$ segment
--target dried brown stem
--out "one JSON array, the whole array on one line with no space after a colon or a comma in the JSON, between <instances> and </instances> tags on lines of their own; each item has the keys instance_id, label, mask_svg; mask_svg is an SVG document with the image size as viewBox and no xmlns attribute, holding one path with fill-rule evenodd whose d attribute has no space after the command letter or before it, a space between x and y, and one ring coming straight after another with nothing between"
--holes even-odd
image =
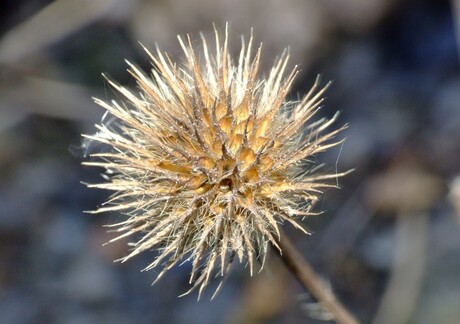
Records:
<instances>
[{"instance_id":1,"label":"dried brown stem","mask_svg":"<svg viewBox=\"0 0 460 324\"><path fill-rule=\"evenodd\" d=\"M343 324L355 324L359 323L357 319L339 302L330 290L324 284L321 279L291 242L288 237L281 232L281 238L277 242L282 250L279 254L282 260L292 273L305 289L309 291L328 312L330 312L336 322Z\"/></svg>"}]
</instances>

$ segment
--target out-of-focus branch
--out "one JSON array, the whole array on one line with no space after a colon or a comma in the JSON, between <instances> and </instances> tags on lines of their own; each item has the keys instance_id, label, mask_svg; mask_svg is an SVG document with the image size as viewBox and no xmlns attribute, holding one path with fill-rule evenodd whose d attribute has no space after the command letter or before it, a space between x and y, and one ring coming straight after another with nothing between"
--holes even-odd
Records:
<instances>
[{"instance_id":1,"label":"out-of-focus branch","mask_svg":"<svg viewBox=\"0 0 460 324\"><path fill-rule=\"evenodd\" d=\"M391 278L390 278L387 289L382 299L380 307L373 323L375 324L394 323L408 323L417 301L422 282L425 264L428 218L427 214L423 213L410 215L400 214L397 220L396 237L396 248Z\"/></svg>"},{"instance_id":2,"label":"out-of-focus branch","mask_svg":"<svg viewBox=\"0 0 460 324\"><path fill-rule=\"evenodd\" d=\"M459 58L460 56L460 0L451 0L452 6L452 12L455 25L456 29L457 43Z\"/></svg>"},{"instance_id":3,"label":"out-of-focus branch","mask_svg":"<svg viewBox=\"0 0 460 324\"><path fill-rule=\"evenodd\" d=\"M95 105L90 98L91 92L85 87L60 80L17 74L12 81L8 82L0 80L0 116L10 121L20 119L20 116L25 116L31 113L75 121L90 122L94 122L99 119L102 112L95 108ZM3 120L0 123L0 132L10 125Z\"/></svg>"},{"instance_id":4,"label":"out-of-focus branch","mask_svg":"<svg viewBox=\"0 0 460 324\"><path fill-rule=\"evenodd\" d=\"M13 64L38 51L61 40L91 23L109 15L114 16L120 16L129 9L127 5L130 1L112 0L62 0L55 1L21 24L17 26L7 33L0 41L0 62L4 64Z\"/></svg>"}]
</instances>

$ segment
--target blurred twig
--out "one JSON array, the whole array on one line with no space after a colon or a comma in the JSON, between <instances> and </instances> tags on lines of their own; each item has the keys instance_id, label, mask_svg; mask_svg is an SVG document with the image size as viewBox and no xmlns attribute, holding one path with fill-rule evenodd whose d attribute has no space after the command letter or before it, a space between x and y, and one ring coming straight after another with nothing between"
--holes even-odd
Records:
<instances>
[{"instance_id":1,"label":"blurred twig","mask_svg":"<svg viewBox=\"0 0 460 324\"><path fill-rule=\"evenodd\" d=\"M84 121L93 122L99 119L102 112L94 108L95 104L90 99L91 93L84 87L59 80L17 74L14 79L9 82L0 83L0 109L5 116L8 115L8 119L18 116L32 113L76 121Z\"/></svg>"},{"instance_id":2,"label":"blurred twig","mask_svg":"<svg viewBox=\"0 0 460 324\"><path fill-rule=\"evenodd\" d=\"M23 23L9 31L0 41L0 63L9 64L20 61L29 55L39 51L48 46L53 44L86 26L91 23L105 16L119 16L123 14L119 11L126 12L128 5L133 1L111 0L59 0L53 2L35 15Z\"/></svg>"},{"instance_id":3,"label":"blurred twig","mask_svg":"<svg viewBox=\"0 0 460 324\"><path fill-rule=\"evenodd\" d=\"M339 302L327 286L324 285L320 277L315 273L313 269L294 246L283 232L281 232L281 237L278 242L282 252L280 256L286 265L298 280L318 301L325 310L331 313L335 321L342 324L354 324L358 323L357 319Z\"/></svg>"},{"instance_id":4,"label":"blurred twig","mask_svg":"<svg viewBox=\"0 0 460 324\"><path fill-rule=\"evenodd\" d=\"M392 274L381 304L374 321L374 324L396 323L409 323L411 316L416 304L423 276L426 253L426 249L428 216L423 212L419 214L409 215L400 214L397 219L396 238L396 248Z\"/></svg>"},{"instance_id":5,"label":"blurred twig","mask_svg":"<svg viewBox=\"0 0 460 324\"><path fill-rule=\"evenodd\" d=\"M453 17L455 24L456 29L457 43L458 52L459 58L460 56L460 0L451 0L452 6Z\"/></svg>"}]
</instances>

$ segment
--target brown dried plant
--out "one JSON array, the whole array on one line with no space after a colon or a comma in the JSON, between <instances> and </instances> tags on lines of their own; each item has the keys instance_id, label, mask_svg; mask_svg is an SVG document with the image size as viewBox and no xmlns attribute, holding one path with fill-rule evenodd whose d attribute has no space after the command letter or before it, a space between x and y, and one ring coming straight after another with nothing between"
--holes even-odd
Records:
<instances>
[{"instance_id":1,"label":"brown dried plant","mask_svg":"<svg viewBox=\"0 0 460 324\"><path fill-rule=\"evenodd\" d=\"M311 159L314 155L340 143L331 139L342 129L325 132L337 117L310 122L318 110L326 87L320 88L318 79L309 92L300 101L287 101L286 97L297 72L296 67L285 76L289 56L286 52L277 60L266 78L259 77L261 46L253 53L251 37L247 43L242 39L242 48L236 61L232 60L228 47L228 29L222 42L216 29L214 56L209 49L207 41L202 35L202 55L198 56L189 37L185 40L178 38L187 62L179 67L168 56L157 49L155 56L146 49L154 65L150 75L146 75L136 66L128 62L130 74L137 80L138 91L134 92L109 80L110 85L121 95L121 100L108 102L96 99L96 103L103 107L112 118L97 125L98 133L84 136L88 139L109 145L113 150L91 155L99 160L83 164L105 168L109 182L88 186L115 191L110 199L93 213L120 211L126 215L126 220L109 226L120 233L113 241L129 236L135 237L131 252L120 261L125 261L147 250L158 249L159 253L145 270L163 266L157 280L181 260L192 260L191 281L192 289L199 288L200 295L217 268L217 276L225 277L235 256L242 262L247 262L252 276L255 260L260 260L262 269L270 244L279 249L279 227L285 220L307 234L299 220L308 215L315 215L310 208L318 198L322 188L336 185L327 183L327 179L335 178L344 174L315 174Z\"/></svg>"}]
</instances>

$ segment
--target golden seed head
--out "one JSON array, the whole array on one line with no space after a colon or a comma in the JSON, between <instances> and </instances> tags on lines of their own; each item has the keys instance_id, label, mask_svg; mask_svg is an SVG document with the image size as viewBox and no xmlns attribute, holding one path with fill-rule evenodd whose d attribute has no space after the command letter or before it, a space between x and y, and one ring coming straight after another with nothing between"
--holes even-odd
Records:
<instances>
[{"instance_id":1,"label":"golden seed head","mask_svg":"<svg viewBox=\"0 0 460 324\"><path fill-rule=\"evenodd\" d=\"M298 222L297 218L313 214L310 209L322 187L330 186L323 181L340 175L310 175L307 159L339 143L330 141L341 129L322 134L335 118L306 124L316 113L326 87L319 88L318 79L303 100L287 103L286 98L296 73L295 69L285 77L288 56L285 52L277 61L266 78L258 78L258 72L261 48L252 53L252 37L242 47L237 61L231 59L228 49L227 29L223 43L219 38L219 32L215 32L216 49L213 57L203 37L203 57L199 60L188 36L186 41L178 38L187 59L183 66L177 67L166 54L158 50L154 56L146 49L155 66L149 77L128 62L130 74L137 80L139 92L135 93L109 80L114 89L122 95L122 102L96 100L113 118L98 125L98 134L83 136L113 147L111 152L92 154L100 160L84 164L106 168L110 182L90 186L115 191L110 200L95 212L122 211L126 214L126 220L112 225L119 234L114 240L140 233L140 239L132 245L132 250L122 262L146 250L158 248L160 254L145 269L151 269L161 264L164 266L158 278L182 259L192 260L191 290L198 287L201 294L216 267L223 277L236 255L241 263L246 259L252 275L256 258L264 262L269 243L278 248L278 225L285 221L306 232Z\"/></svg>"}]
</instances>

